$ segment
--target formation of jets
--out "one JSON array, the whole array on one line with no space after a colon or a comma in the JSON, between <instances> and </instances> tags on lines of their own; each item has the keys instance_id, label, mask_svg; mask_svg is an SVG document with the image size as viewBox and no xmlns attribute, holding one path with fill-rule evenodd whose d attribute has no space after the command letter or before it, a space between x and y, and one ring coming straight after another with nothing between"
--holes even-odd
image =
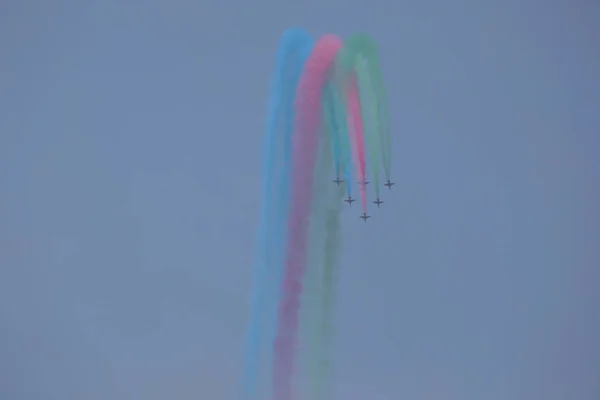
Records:
<instances>
[{"instance_id":1,"label":"formation of jets","mask_svg":"<svg viewBox=\"0 0 600 400\"><path fill-rule=\"evenodd\" d=\"M347 202L350 207L353 205L351 204L357 200L353 199L350 195L348 198L343 200L345 201L343 202ZM389 178L383 186L387 186L390 191L391 187L396 183L390 181ZM377 198L373 203L377 205L379 209L380 205L384 203L380 198ZM338 177L332 181L338 186L344 181ZM366 220L372 217L370 216L365 213L364 213L359 217L362 219L366 222ZM369 184L368 180L363 182L358 182L361 186L365 187Z\"/></svg>"}]
</instances>

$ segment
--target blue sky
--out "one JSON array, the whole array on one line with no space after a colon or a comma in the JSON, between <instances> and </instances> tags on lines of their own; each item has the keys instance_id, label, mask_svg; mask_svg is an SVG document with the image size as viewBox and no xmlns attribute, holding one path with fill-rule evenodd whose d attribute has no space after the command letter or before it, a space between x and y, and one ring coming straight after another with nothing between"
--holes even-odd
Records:
<instances>
[{"instance_id":1,"label":"blue sky","mask_svg":"<svg viewBox=\"0 0 600 400\"><path fill-rule=\"evenodd\" d=\"M269 78L280 33L289 26L303 26L313 34L366 32L378 40L389 95L393 132L393 176L397 184L367 225L346 210L344 220L345 251L338 295L334 358L336 399L593 400L600 394L600 318L598 314L599 205L600 92L599 3L591 1L467 1L310 0L306 1L61 1L5 0L0 6L0 254L0 397L9 400L233 399L240 366L249 295L255 226L258 218L260 150Z\"/></svg>"}]
</instances>

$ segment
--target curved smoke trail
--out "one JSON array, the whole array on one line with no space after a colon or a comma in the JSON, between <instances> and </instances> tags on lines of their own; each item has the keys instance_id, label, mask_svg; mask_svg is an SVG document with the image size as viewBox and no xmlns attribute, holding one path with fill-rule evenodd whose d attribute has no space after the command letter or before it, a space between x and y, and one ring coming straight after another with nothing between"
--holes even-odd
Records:
<instances>
[{"instance_id":1,"label":"curved smoke trail","mask_svg":"<svg viewBox=\"0 0 600 400\"><path fill-rule=\"evenodd\" d=\"M363 85L368 85L363 93L372 95L371 101L360 102L363 106L375 109L371 112L364 112L364 116L372 119L373 133L367 133L367 139L372 138L376 135L379 136L381 156L386 178L390 180L391 168L391 139L387 97L380 67L379 54L377 46L373 39L364 34L353 34L346 39L343 50L337 55L341 70L348 71L354 68L359 77L363 81ZM370 160L373 165L377 164L377 159Z\"/></svg>"},{"instance_id":2,"label":"curved smoke trail","mask_svg":"<svg viewBox=\"0 0 600 400\"><path fill-rule=\"evenodd\" d=\"M335 35L327 35L320 38L316 43L311 54L305 63L304 72L298 87L296 102L295 132L293 137L294 149L292 160L292 194L290 199L289 230L285 275L282 284L282 297L279 307L278 330L275 342L274 377L274 400L289 400L291 395L291 380L293 371L299 308L302 288L302 280L306 266L306 249L309 214L313 192L312 177L314 172L318 147L318 137L321 121L321 95L326 79L326 73L334 61L336 53L342 46L341 40Z\"/></svg>"},{"instance_id":3,"label":"curved smoke trail","mask_svg":"<svg viewBox=\"0 0 600 400\"><path fill-rule=\"evenodd\" d=\"M351 197L353 184L352 176L353 158L351 147L351 140L348 135L348 131L345 106L343 100L342 93L338 91L335 81L328 81L324 89L324 105L328 112L324 112L324 116L326 128L333 130L331 134L335 136L337 140L331 142L331 146L336 148L333 151L339 155L339 159L344 175L347 196Z\"/></svg>"},{"instance_id":4,"label":"curved smoke trail","mask_svg":"<svg viewBox=\"0 0 600 400\"><path fill-rule=\"evenodd\" d=\"M353 159L355 165L361 197L362 211L366 214L366 169L364 149L364 136L363 117L361 114L361 101L358 78L354 69L354 65L348 60L352 60L354 55L353 50L345 45L337 54L333 78L339 92L341 93L346 116L348 120L348 133L352 149Z\"/></svg>"},{"instance_id":5,"label":"curved smoke trail","mask_svg":"<svg viewBox=\"0 0 600 400\"><path fill-rule=\"evenodd\" d=\"M303 398L310 398L314 400L323 400L328 398L331 391L330 382L330 360L331 324L333 320L333 294L340 257L340 226L339 222L344 188L330 183L329 176L336 156L332 148L337 143L335 137L348 132L339 131L333 122L334 99L326 86L323 91L322 105L323 113L322 133L320 137L318 157L314 175L314 195L309 223L307 258L307 269L304 278L300 322L303 329L300 333L306 340L299 342L300 359L307 371L308 385L303 388Z\"/></svg>"},{"instance_id":6,"label":"curved smoke trail","mask_svg":"<svg viewBox=\"0 0 600 400\"><path fill-rule=\"evenodd\" d=\"M339 218L344 191L351 198L353 185L358 183L366 223L366 171L365 144L367 149L379 207L379 160L381 155L387 180L390 174L389 121L376 48L372 40L364 35L353 35L344 46L338 36L326 35L316 42L303 30L293 29L285 32L280 42L274 79L269 101L269 112L263 146L262 187L263 199L259 228L250 324L246 339L244 374L241 384L241 400L267 399L290 400L298 332L301 296L307 312L302 314L302 325L308 327L308 346L310 381L310 397L314 400L324 400L330 397L331 385L329 350L332 334L334 291L340 257L340 239ZM336 186L330 182L332 169L335 174ZM272 386L261 384L270 377ZM340 187L340 173L344 179Z\"/></svg>"},{"instance_id":7,"label":"curved smoke trail","mask_svg":"<svg viewBox=\"0 0 600 400\"><path fill-rule=\"evenodd\" d=\"M355 155L356 155L358 170L359 187L363 212L366 213L366 173L364 147L364 140L363 123L361 113L361 108L359 94L355 75L347 81L347 86L346 90L349 113L348 119L352 122L349 124L351 127L351 134L354 138L354 143L356 147Z\"/></svg>"},{"instance_id":8,"label":"curved smoke trail","mask_svg":"<svg viewBox=\"0 0 600 400\"><path fill-rule=\"evenodd\" d=\"M367 60L360 56L355 60L355 66L360 97L361 111L363 116L364 126L364 134L367 149L371 160L377 160L371 166L373 177L373 185L376 198L380 199L380 193L379 164L378 160L380 151L379 144L377 105L374 100L374 96L371 79L368 69Z\"/></svg>"},{"instance_id":9,"label":"curved smoke trail","mask_svg":"<svg viewBox=\"0 0 600 400\"><path fill-rule=\"evenodd\" d=\"M249 400L257 398L261 349L263 342L273 343L276 327L277 306L279 294L278 287L281 278L286 234L286 217L290 185L288 178L292 149L291 144L293 129L294 113L293 102L304 63L315 41L302 29L290 29L284 33L280 41L268 108L267 126L263 143L262 189L263 198L258 230L258 248L254 269L254 289L251 304L251 317L246 339L245 353L245 364L242 381L241 394L243 400ZM267 335L262 335L264 329Z\"/></svg>"}]
</instances>

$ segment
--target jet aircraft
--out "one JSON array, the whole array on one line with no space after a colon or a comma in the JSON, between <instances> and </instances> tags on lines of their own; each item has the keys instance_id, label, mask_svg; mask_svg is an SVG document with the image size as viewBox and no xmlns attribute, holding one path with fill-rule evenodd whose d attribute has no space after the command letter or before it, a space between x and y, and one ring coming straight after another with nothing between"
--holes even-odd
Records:
<instances>
[{"instance_id":1,"label":"jet aircraft","mask_svg":"<svg viewBox=\"0 0 600 400\"><path fill-rule=\"evenodd\" d=\"M342 180L338 177L334 180L332 181L338 185L336 186L339 186L341 182L342 184L343 180Z\"/></svg>"},{"instance_id":2,"label":"jet aircraft","mask_svg":"<svg viewBox=\"0 0 600 400\"><path fill-rule=\"evenodd\" d=\"M391 182L388 178L387 183L385 183L385 187L386 185L391 191L391 186L395 184L394 182Z\"/></svg>"},{"instance_id":3,"label":"jet aircraft","mask_svg":"<svg viewBox=\"0 0 600 400\"><path fill-rule=\"evenodd\" d=\"M365 213L364 212L362 216L359 217L362 218L366 223L367 219L372 218L369 216Z\"/></svg>"},{"instance_id":4,"label":"jet aircraft","mask_svg":"<svg viewBox=\"0 0 600 400\"><path fill-rule=\"evenodd\" d=\"M344 200L344 201L348 203L351 208L351 204L355 201L351 196L348 196L348 198Z\"/></svg>"},{"instance_id":5,"label":"jet aircraft","mask_svg":"<svg viewBox=\"0 0 600 400\"><path fill-rule=\"evenodd\" d=\"M378 198L374 201L372 202L377 205L378 209L380 206L381 203L382 205L383 201L382 201Z\"/></svg>"}]
</instances>

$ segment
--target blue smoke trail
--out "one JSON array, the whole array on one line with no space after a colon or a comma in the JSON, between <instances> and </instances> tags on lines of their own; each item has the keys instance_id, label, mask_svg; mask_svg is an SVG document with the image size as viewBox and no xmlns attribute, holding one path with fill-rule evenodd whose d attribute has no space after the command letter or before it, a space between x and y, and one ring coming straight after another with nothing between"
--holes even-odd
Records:
<instances>
[{"instance_id":1,"label":"blue smoke trail","mask_svg":"<svg viewBox=\"0 0 600 400\"><path fill-rule=\"evenodd\" d=\"M351 197L353 184L352 177L352 173L354 165L353 160L347 122L346 117L347 113L345 107L344 102L339 92L332 89L332 100L336 125L339 140L337 143L338 151L344 170L344 180L345 178L347 196Z\"/></svg>"},{"instance_id":2,"label":"blue smoke trail","mask_svg":"<svg viewBox=\"0 0 600 400\"><path fill-rule=\"evenodd\" d=\"M286 220L289 205L291 160L295 94L304 64L312 49L314 41L303 29L290 29L283 34L277 54L276 67L269 100L267 121L263 144L262 187L263 198L258 231L258 248L254 268L254 285L250 311L251 317L246 340L244 375L242 379L241 396L242 400L252 400L257 398L262 343L273 343L276 335L277 319L277 306L280 294L279 286L283 275L284 245L287 239ZM277 159L278 145L283 147L283 159ZM266 354L267 359L273 358Z\"/></svg>"}]
</instances>

